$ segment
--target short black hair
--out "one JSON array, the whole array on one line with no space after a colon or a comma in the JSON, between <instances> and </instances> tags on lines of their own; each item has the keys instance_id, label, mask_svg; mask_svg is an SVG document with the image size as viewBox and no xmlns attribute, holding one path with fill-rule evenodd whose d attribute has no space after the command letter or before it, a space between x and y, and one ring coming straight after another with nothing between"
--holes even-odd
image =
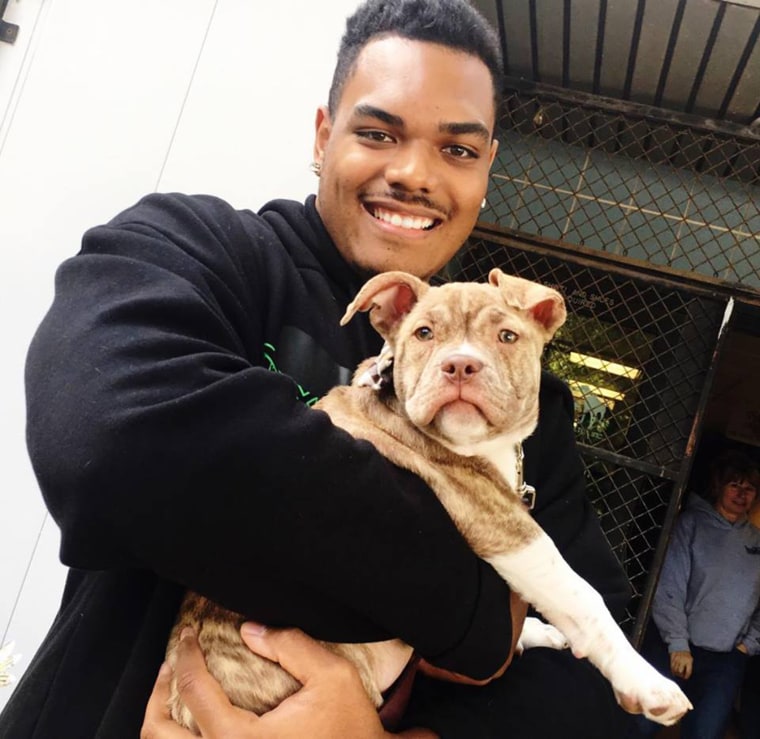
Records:
<instances>
[{"instance_id":1,"label":"short black hair","mask_svg":"<svg viewBox=\"0 0 760 739\"><path fill-rule=\"evenodd\" d=\"M500 103L503 71L501 54L498 36L486 19L465 0L366 0L347 20L329 93L328 105L331 116L335 114L346 81L350 75L361 51L370 41L380 37L397 36L415 41L431 42L470 54L482 60L491 73L494 89L494 103L497 110Z\"/></svg>"}]
</instances>

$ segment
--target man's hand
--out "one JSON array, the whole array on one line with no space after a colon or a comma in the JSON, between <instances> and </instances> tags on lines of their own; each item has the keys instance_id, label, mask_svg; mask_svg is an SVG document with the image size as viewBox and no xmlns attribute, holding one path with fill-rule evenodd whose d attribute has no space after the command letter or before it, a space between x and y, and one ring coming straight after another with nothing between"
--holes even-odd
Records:
<instances>
[{"instance_id":1,"label":"man's hand","mask_svg":"<svg viewBox=\"0 0 760 739\"><path fill-rule=\"evenodd\" d=\"M419 670L426 675L433 678L445 681L477 686L482 686L503 675L511 663L515 653L529 607L519 595L512 591L510 595L510 607L512 623L512 641L510 651L505 662L492 676L482 680L477 680L470 677L434 666L424 660L420 660Z\"/></svg>"},{"instance_id":2,"label":"man's hand","mask_svg":"<svg viewBox=\"0 0 760 739\"><path fill-rule=\"evenodd\" d=\"M269 630L254 624L245 624L240 632L247 646L260 655L277 662L301 682L303 687L279 706L261 717L232 705L207 668L196 638L192 633L183 635L177 648L175 670L179 692L200 727L202 737L209 739L301 739L306 735L315 739L331 739L342 736L358 739L384 739L390 735L384 731L374 707L369 700L353 665L328 651L297 629ZM193 735L170 719L167 703L172 672L168 665L163 665L147 707L140 739L190 739ZM423 739L435 739L435 735L424 730L413 730L408 736Z\"/></svg>"},{"instance_id":3,"label":"man's hand","mask_svg":"<svg viewBox=\"0 0 760 739\"><path fill-rule=\"evenodd\" d=\"M692 676L693 662L693 655L688 651L677 651L670 653L670 665L672 674L676 677L687 680Z\"/></svg>"}]
</instances>

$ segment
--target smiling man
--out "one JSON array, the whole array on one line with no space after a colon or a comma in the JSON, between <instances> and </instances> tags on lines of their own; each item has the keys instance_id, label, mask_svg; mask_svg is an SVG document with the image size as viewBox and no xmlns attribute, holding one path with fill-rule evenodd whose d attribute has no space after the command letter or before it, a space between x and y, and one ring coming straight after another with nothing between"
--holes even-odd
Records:
<instances>
[{"instance_id":1,"label":"smiling man","mask_svg":"<svg viewBox=\"0 0 760 739\"><path fill-rule=\"evenodd\" d=\"M405 640L427 662L426 671L446 680L418 678L405 718L406 731L415 736L611 739L618 714L609 686L595 670L567 653L539 649L510 661L525 609L489 566L471 553L432 492L416 477L389 464L370 445L355 441L308 406L381 346L365 315L339 329L344 309L370 274L397 268L427 279L445 265L464 242L477 219L497 145L493 137L501 75L498 38L465 0L367 0L348 21L327 106L317 112L314 161L320 187L304 204L275 199L254 215L209 196L151 195L105 224L85 233L81 251L58 270L54 303L32 342L27 369L29 450L47 504L62 533L61 558L71 569L59 616L0 719L2 737L137 737L173 620L186 587L263 624L300 627L314 637L334 641ZM584 495L582 466L574 447L571 396L558 379L542 377L540 426L526 444L526 478L539 489L535 514L570 563L604 595L614 612L625 603L628 587ZM200 702L216 722L205 736L368 737L383 731L361 692L346 688L345 669L314 669L325 662L316 644L292 631L273 645L254 628L252 642L287 663L297 675L327 683L327 692L303 690L258 725L223 702L192 652L186 688L201 685ZM160 680L142 736L182 736L163 714ZM389 680L407 667L389 654Z\"/></svg>"},{"instance_id":2,"label":"smiling man","mask_svg":"<svg viewBox=\"0 0 760 739\"><path fill-rule=\"evenodd\" d=\"M495 117L493 80L489 69L480 58L450 47L391 36L370 42L360 53L350 77L345 81L338 106L331 110L321 108L318 113L314 158L321 170L317 210L345 259L370 272L398 269L428 278L448 262L471 232L487 189L489 171L498 146L493 136Z\"/></svg>"}]
</instances>

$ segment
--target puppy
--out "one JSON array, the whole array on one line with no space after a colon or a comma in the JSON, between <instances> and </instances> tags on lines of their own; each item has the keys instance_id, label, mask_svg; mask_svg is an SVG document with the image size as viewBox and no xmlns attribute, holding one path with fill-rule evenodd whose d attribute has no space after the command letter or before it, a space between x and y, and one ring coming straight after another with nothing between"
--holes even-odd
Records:
<instances>
[{"instance_id":1,"label":"puppy","mask_svg":"<svg viewBox=\"0 0 760 739\"><path fill-rule=\"evenodd\" d=\"M386 341L387 350L378 364L362 364L352 386L335 388L315 406L328 413L335 424L370 442L393 463L417 474L432 488L473 550L492 565L508 584L563 634L527 619L524 645L570 646L576 658L586 657L609 679L621 704L667 726L674 723L692 706L679 688L641 658L618 627L599 594L570 568L552 542L530 515L516 489L520 444L537 426L541 351L567 317L563 300L558 291L494 270L490 273L488 284L452 283L435 288L403 272L383 273L369 280L348 307L342 325L359 311L368 311L372 325ZM237 632L243 619L190 592L184 602L169 641L167 657L170 662L182 628L189 625L196 631L210 670L234 704L260 714L271 709L301 686L283 668L248 651ZM382 704L380 665L384 650L412 650L401 642L375 644L336 644L327 646L354 663L375 706ZM174 685L169 707L176 722L198 731ZM392 361L392 384L382 379Z\"/></svg>"}]
</instances>

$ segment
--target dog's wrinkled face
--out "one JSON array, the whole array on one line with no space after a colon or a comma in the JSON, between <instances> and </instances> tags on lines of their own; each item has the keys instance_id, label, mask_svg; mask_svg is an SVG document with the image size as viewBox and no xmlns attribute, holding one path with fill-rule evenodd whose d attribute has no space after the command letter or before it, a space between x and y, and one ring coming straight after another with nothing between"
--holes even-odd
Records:
<instances>
[{"instance_id":1,"label":"dog's wrinkled face","mask_svg":"<svg viewBox=\"0 0 760 739\"><path fill-rule=\"evenodd\" d=\"M540 373L540 356L543 345L536 332L519 313L504 302L497 288L487 285L452 284L427 292L400 324L392 343L394 354L394 381L396 392L412 422L433 435L457 443L477 442L519 427L528 434L537 421L537 396Z\"/></svg>"},{"instance_id":2,"label":"dog's wrinkled face","mask_svg":"<svg viewBox=\"0 0 760 739\"><path fill-rule=\"evenodd\" d=\"M395 391L410 420L425 433L449 445L462 446L504 436L522 439L532 431L537 421L541 354L545 344L564 320L565 310L561 296L554 290L494 270L489 277L489 284L454 283L432 288L405 273L384 273L368 281L348 310L344 322L357 310L370 310L370 320L390 345L394 356L393 374Z\"/></svg>"}]
</instances>

